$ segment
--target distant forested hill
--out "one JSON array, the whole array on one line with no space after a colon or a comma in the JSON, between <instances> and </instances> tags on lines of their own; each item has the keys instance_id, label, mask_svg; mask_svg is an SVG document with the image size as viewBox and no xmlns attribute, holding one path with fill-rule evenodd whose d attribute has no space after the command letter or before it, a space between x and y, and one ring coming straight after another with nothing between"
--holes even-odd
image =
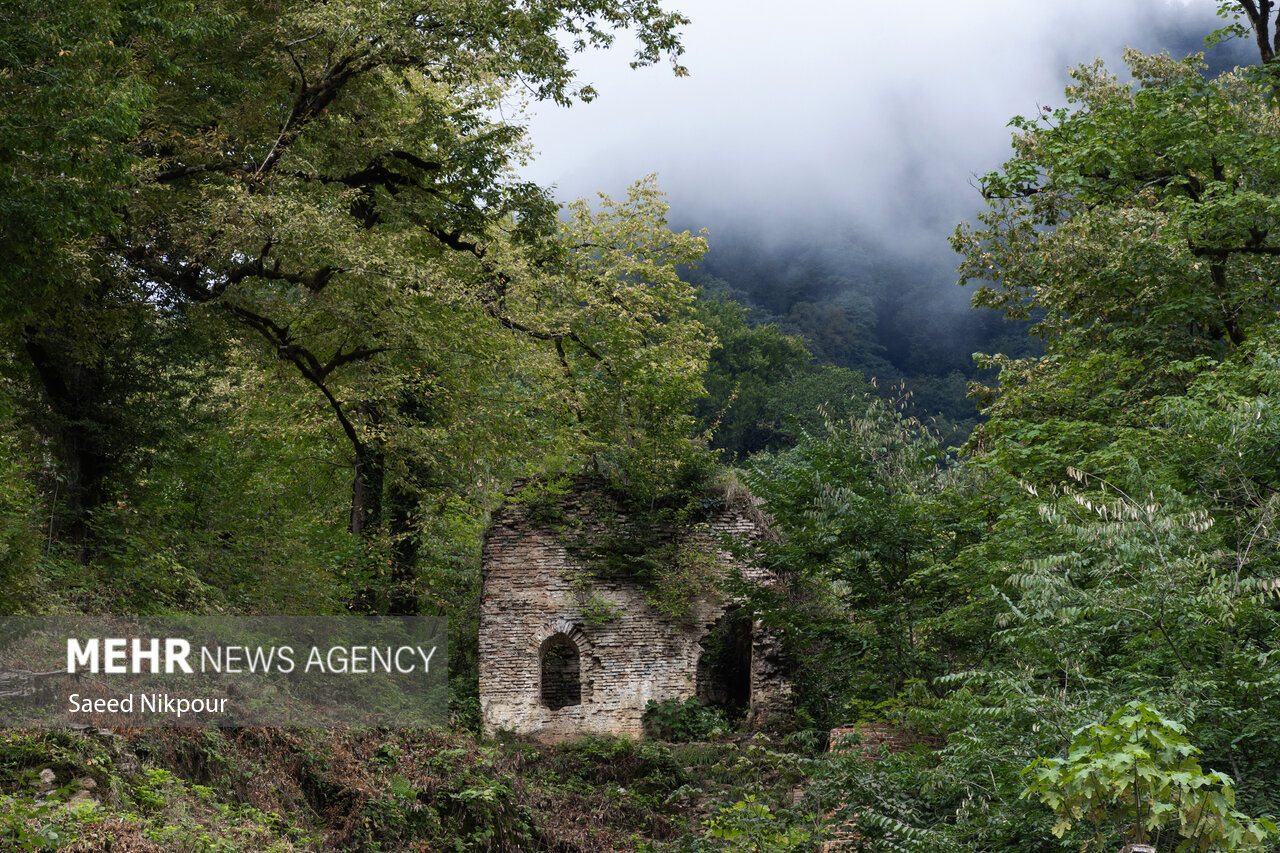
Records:
<instances>
[{"instance_id":1,"label":"distant forested hill","mask_svg":"<svg viewBox=\"0 0 1280 853\"><path fill-rule=\"evenodd\" d=\"M903 385L910 394L915 415L935 419L945 442L961 443L979 419L973 402L965 396L968 382L979 379L990 381L994 376L981 374L972 357L977 352L1022 356L1034 353L1038 343L1027 335L1025 325L1009 322L998 314L968 306L968 294L957 286L951 254L947 246L921 246L919 255L910 258L868 245L852 236L827 243L794 243L773 247L764 245L745 228L712 234L710 254L686 277L710 296L730 299L748 309L747 322L754 326L774 324L784 333L801 336L816 362L856 371L887 395Z\"/></svg>"}]
</instances>

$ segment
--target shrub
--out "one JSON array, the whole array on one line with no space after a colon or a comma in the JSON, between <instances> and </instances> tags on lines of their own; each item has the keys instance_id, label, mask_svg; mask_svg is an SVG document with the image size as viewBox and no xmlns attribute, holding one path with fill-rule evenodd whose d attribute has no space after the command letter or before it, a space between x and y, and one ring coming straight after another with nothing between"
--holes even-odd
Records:
<instances>
[{"instance_id":1,"label":"shrub","mask_svg":"<svg viewBox=\"0 0 1280 853\"><path fill-rule=\"evenodd\" d=\"M683 742L706 739L715 729L726 729L730 726L727 719L721 711L704 703L695 696L682 701L674 698L659 701L651 700L647 703L642 719L643 726L649 736L675 742Z\"/></svg>"}]
</instances>

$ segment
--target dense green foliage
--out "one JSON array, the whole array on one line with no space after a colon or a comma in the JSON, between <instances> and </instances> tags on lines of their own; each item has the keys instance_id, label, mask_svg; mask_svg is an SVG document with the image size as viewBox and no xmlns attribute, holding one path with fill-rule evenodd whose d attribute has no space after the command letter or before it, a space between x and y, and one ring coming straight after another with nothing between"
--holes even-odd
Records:
<instances>
[{"instance_id":1,"label":"dense green foliage","mask_svg":"<svg viewBox=\"0 0 1280 853\"><path fill-rule=\"evenodd\" d=\"M804 340L784 333L774 324L749 325L747 310L723 297L704 295L698 306L698 318L717 340L710 354L705 377L706 397L698 401L694 412L711 433L712 443L731 459L742 460L760 450L777 450L794 445L803 431L822 425L822 408L842 413L852 408L868 387L860 373L828 363L816 363Z\"/></svg>"},{"instance_id":2,"label":"dense green foliage","mask_svg":"<svg viewBox=\"0 0 1280 853\"><path fill-rule=\"evenodd\" d=\"M557 209L545 192L513 174L524 153L521 125L499 119L497 109L518 85L563 103L592 93L574 82L558 33L575 33L578 47L608 43L617 28L637 34L639 64L678 54L680 17L649 3L582 2L442 4L427 11L397 3L147 4L108 0L69 7L33 2L5 16L0 81L7 95L0 161L11 174L0 232L15 244L0 293L6 412L12 414L15 473L47 504L46 552L125 580L146 553L195 577L187 598L162 604L198 604L202 583L214 597L244 593L231 564L252 553L261 562L254 576L292 578L308 601L263 588L256 603L413 610L429 596L425 548L442 570L470 547L484 509L511 478L623 455L636 470L661 471L693 438L687 400L698 394L708 343L690 309L694 293L674 272L702 254L702 239L665 228L665 205L652 181L639 181L625 200ZM311 583L299 583L301 555L313 562Z\"/></svg>"},{"instance_id":3,"label":"dense green foliage","mask_svg":"<svg viewBox=\"0 0 1280 853\"><path fill-rule=\"evenodd\" d=\"M1204 773L1195 758L1201 752L1184 737L1185 728L1142 702L1134 701L1115 711L1105 723L1096 723L1075 731L1067 758L1041 759L1027 769L1031 779L1025 794L1035 795L1060 817L1052 832L1060 838L1076 820L1087 819L1094 827L1096 844L1122 842L1158 846L1167 831L1179 849L1221 848L1255 850L1277 829L1269 819L1256 822L1234 810L1235 796L1230 778L1219 772Z\"/></svg>"},{"instance_id":4,"label":"dense green foliage","mask_svg":"<svg viewBox=\"0 0 1280 853\"><path fill-rule=\"evenodd\" d=\"M1207 79L1196 61L1128 55L1134 80L1126 84L1093 65L1076 70L1065 107L1034 119L1015 119L1014 159L982 181L988 212L955 236L965 278L988 280L974 301L1035 322L1046 351L1039 357L989 359L1001 370L999 386L978 390L986 420L956 459L897 453L899 474L856 514L851 509L882 480L866 469L901 430L898 419L868 432L836 425L776 459L781 478L762 466L758 486L793 537L773 554L779 568L817 582L808 609L857 594L859 607L821 633L794 633L803 674L811 649L852 642L873 628L879 642L905 636L925 667L877 707L860 706L867 688L899 676L883 653L861 655L833 684L835 700L809 706L833 716L883 717L944 740L944 746L889 755L875 765L850 759L822 783L873 849L1114 849L1126 841L1155 841L1158 849L1245 849L1276 844L1271 824L1251 818L1280 808L1277 644L1277 465L1274 408L1277 371L1275 286L1276 108L1267 78L1246 69ZM1035 798L1059 814L1027 806L1023 770L1033 764ZM1208 806L1176 793L1180 785L1209 795ZM1202 749L1195 767L1170 758L1190 756L1188 741ZM793 607L791 619L803 626L820 624ZM911 614L922 616L917 632L903 630ZM824 660L811 668L815 679L832 668ZM911 581L894 593L893 577Z\"/></svg>"},{"instance_id":5,"label":"dense green foliage","mask_svg":"<svg viewBox=\"0 0 1280 853\"><path fill-rule=\"evenodd\" d=\"M799 702L818 724L830 726L897 696L908 684L947 673L975 640L955 628L963 622L970 589L963 569L954 564L958 553L977 538L981 521L967 517L961 495L966 488L952 473L941 469L937 438L923 424L869 395L858 414L826 423L821 432L805 435L795 448L768 458L758 458L748 480L786 536L778 543L764 543L766 565L788 579L789 593L804 603L795 610L764 600L759 607L784 631L797 651Z\"/></svg>"},{"instance_id":6,"label":"dense green foliage","mask_svg":"<svg viewBox=\"0 0 1280 853\"><path fill-rule=\"evenodd\" d=\"M726 730L730 727L723 714L713 707L708 706L695 696L682 701L676 699L650 700L646 706L643 720L646 733L663 740L679 742L700 741L706 740L717 729Z\"/></svg>"}]
</instances>

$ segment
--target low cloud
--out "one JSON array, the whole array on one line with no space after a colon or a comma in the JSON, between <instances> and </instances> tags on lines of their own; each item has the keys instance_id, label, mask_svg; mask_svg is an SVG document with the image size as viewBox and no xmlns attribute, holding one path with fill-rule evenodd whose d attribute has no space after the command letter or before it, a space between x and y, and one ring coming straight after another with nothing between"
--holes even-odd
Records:
<instances>
[{"instance_id":1,"label":"low cloud","mask_svg":"<svg viewBox=\"0 0 1280 853\"><path fill-rule=\"evenodd\" d=\"M980 206L972 177L995 168L1007 157L1010 117L1061 104L1067 67L1101 56L1115 67L1124 46L1186 54L1220 23L1212 2L1081 0L1067 5L1011 0L924 0L910 4L823 2L819 0L677 0L671 4L694 19L686 34L688 78L676 79L665 67L629 70L627 45L580 58L581 77L597 85L599 100L565 110L537 103L530 134L539 155L524 172L568 199L602 190L618 196L636 177L656 171L672 202L672 220L686 226L753 234L766 244L833 239L852 231L894 253L950 259L945 237ZM1216 62L1251 61L1248 44L1217 49Z\"/></svg>"}]
</instances>

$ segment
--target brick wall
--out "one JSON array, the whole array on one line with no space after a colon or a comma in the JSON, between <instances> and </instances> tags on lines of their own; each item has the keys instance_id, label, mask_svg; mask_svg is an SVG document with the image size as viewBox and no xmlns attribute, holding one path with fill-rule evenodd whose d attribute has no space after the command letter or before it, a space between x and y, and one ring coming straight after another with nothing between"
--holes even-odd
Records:
<instances>
[{"instance_id":1,"label":"brick wall","mask_svg":"<svg viewBox=\"0 0 1280 853\"><path fill-rule=\"evenodd\" d=\"M604 624L590 625L583 616L583 595L571 582L585 567L571 556L559 532L533 519L525 506L511 503L494 515L484 543L479 647L481 708L486 733L504 729L546 740L558 740L589 733L641 736L641 716L647 701L694 696L700 642L729 605L710 589L695 597L688 620L670 619L647 602L642 587L624 578L592 577L591 596L617 610L619 617ZM756 628L752 638L750 722L760 724L789 712L789 689L775 642ZM552 709L542 699L540 649L558 634L569 639L578 652L579 704ZM703 535L709 548L725 533L751 540L764 534L758 514L740 506L715 513ZM587 536L603 530L581 485L561 500L560 512L580 523ZM747 577L762 575L748 568ZM731 558L720 552L724 564Z\"/></svg>"},{"instance_id":2,"label":"brick wall","mask_svg":"<svg viewBox=\"0 0 1280 853\"><path fill-rule=\"evenodd\" d=\"M831 730L828 743L828 752L860 751L868 761L879 757L883 748L892 753L908 751L914 747L923 744L932 749L940 748L942 744L941 737L895 727L885 723L868 723L864 724L838 727Z\"/></svg>"}]
</instances>

